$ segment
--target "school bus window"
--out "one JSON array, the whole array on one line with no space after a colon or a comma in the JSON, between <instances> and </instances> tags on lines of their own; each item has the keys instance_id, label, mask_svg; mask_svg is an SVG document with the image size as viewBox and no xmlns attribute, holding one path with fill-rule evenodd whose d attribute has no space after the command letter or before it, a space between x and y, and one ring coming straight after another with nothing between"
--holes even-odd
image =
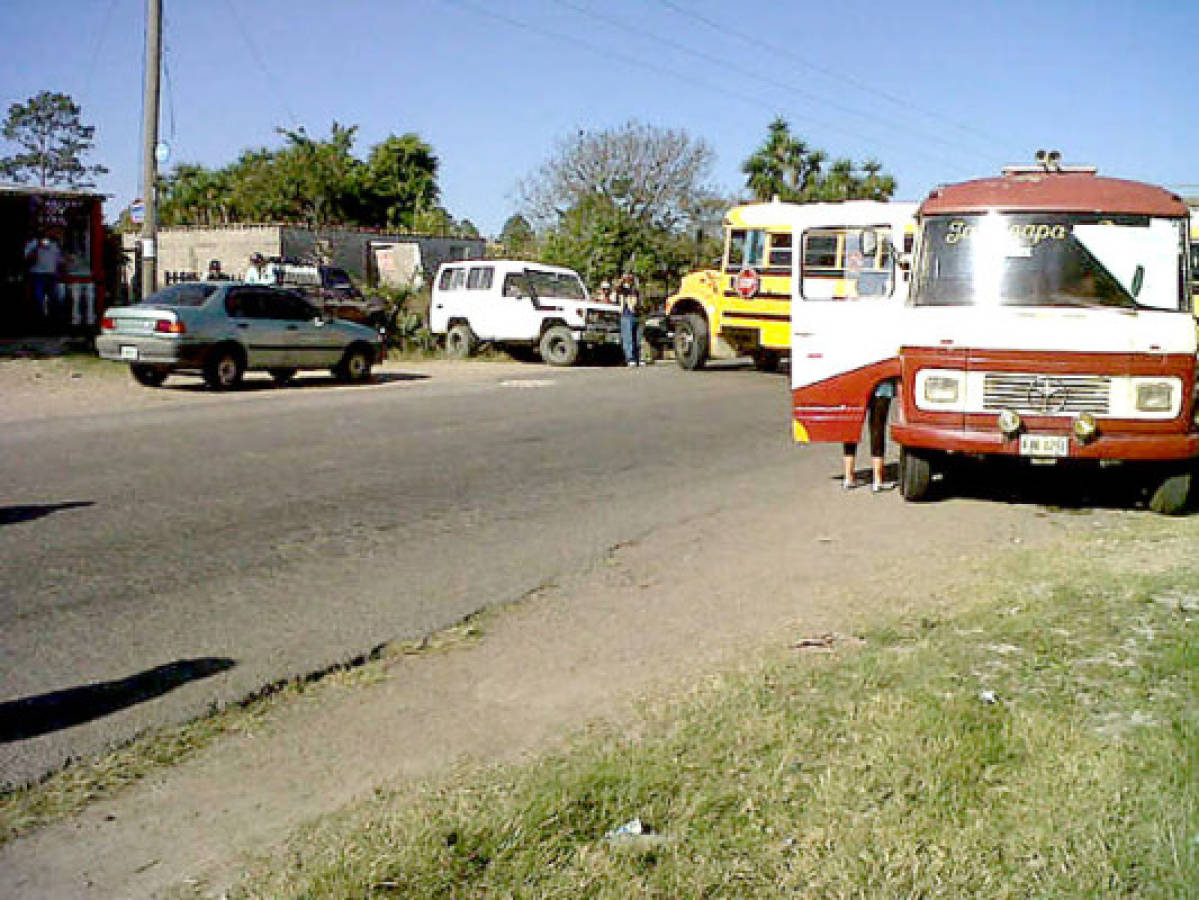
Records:
<instances>
[{"instance_id":1,"label":"school bus window","mask_svg":"<svg viewBox=\"0 0 1199 900\"><path fill-rule=\"evenodd\" d=\"M745 255L746 230L730 230L729 237L727 260L726 268L730 270L738 269L742 266Z\"/></svg>"},{"instance_id":2,"label":"school bus window","mask_svg":"<svg viewBox=\"0 0 1199 900\"><path fill-rule=\"evenodd\" d=\"M830 270L839 268L839 238L837 234L833 233L810 232L804 236L803 253L803 264L805 271L817 269Z\"/></svg>"},{"instance_id":3,"label":"school bus window","mask_svg":"<svg viewBox=\"0 0 1199 900\"><path fill-rule=\"evenodd\" d=\"M792 233L772 233L770 237L769 268L790 268L792 261Z\"/></svg>"}]
</instances>

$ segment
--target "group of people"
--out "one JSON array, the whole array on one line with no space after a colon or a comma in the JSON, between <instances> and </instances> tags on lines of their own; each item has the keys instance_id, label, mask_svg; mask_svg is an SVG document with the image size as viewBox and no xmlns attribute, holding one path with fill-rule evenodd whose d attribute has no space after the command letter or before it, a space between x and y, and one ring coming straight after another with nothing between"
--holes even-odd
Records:
<instances>
[{"instance_id":1,"label":"group of people","mask_svg":"<svg viewBox=\"0 0 1199 900\"><path fill-rule=\"evenodd\" d=\"M255 252L249 257L249 263L242 280L252 284L275 284L277 280L275 266L269 263L263 253ZM230 278L223 270L219 260L214 259L209 262L208 269L204 277L205 281L215 281L230 280Z\"/></svg>"},{"instance_id":2,"label":"group of people","mask_svg":"<svg viewBox=\"0 0 1199 900\"><path fill-rule=\"evenodd\" d=\"M84 254L64 251L59 232L45 230L28 240L23 249L27 280L27 297L37 327L53 329L69 323L73 326L89 326L95 323L96 290L90 276L90 266Z\"/></svg>"},{"instance_id":3,"label":"group of people","mask_svg":"<svg viewBox=\"0 0 1199 900\"><path fill-rule=\"evenodd\" d=\"M614 292L611 282L605 281L601 283L599 299L603 302L619 304L621 313L620 326L622 348L627 367L634 367L642 365L641 343L642 331L639 315L640 296L633 273L625 273L620 280Z\"/></svg>"}]
</instances>

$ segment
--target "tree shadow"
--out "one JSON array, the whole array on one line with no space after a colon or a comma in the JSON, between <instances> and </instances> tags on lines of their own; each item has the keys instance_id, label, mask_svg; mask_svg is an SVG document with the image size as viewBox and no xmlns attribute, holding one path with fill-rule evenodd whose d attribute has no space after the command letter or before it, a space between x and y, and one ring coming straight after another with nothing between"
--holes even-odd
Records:
<instances>
[{"instance_id":1,"label":"tree shadow","mask_svg":"<svg viewBox=\"0 0 1199 900\"><path fill-rule=\"evenodd\" d=\"M217 674L235 666L237 662L228 658L207 657L168 663L123 679L93 684L7 702L0 704L0 743L8 743L50 733L94 720L134 705L154 699L190 682Z\"/></svg>"},{"instance_id":2,"label":"tree shadow","mask_svg":"<svg viewBox=\"0 0 1199 900\"><path fill-rule=\"evenodd\" d=\"M21 505L0 507L0 526L13 524L35 520L63 510L90 506L94 505L94 501L69 501L55 504L43 504Z\"/></svg>"}]
</instances>

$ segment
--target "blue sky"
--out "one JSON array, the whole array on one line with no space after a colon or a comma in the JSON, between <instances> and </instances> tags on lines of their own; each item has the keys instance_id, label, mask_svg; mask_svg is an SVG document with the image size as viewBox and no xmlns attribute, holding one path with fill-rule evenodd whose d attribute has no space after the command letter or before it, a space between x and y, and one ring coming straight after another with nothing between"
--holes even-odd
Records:
<instances>
[{"instance_id":1,"label":"blue sky","mask_svg":"<svg viewBox=\"0 0 1199 900\"><path fill-rule=\"evenodd\" d=\"M938 183L997 173L1002 164L1028 161L1037 147L1061 148L1066 161L1098 165L1101 171L1199 194L1199 121L1193 46L1199 31L1199 2L1188 0L1012 2L829 2L745 0L404 0L164 0L166 61L161 134L171 147L171 159L221 167L248 146L279 146L275 126L299 126L324 137L333 121L359 125L359 155L390 133L416 132L433 146L441 161L440 183L446 208L491 234L516 210L516 187L565 137L634 120L681 130L710 143L718 156L711 184L731 196L744 187L739 165L765 137L767 123L779 114L812 146L859 161L874 156L899 180L897 199L917 199ZM109 218L138 194L145 0L3 0L0 4L0 100L5 107L45 89L68 93L83 106L84 121L98 127L92 160L110 168L98 187L111 195Z\"/></svg>"}]
</instances>

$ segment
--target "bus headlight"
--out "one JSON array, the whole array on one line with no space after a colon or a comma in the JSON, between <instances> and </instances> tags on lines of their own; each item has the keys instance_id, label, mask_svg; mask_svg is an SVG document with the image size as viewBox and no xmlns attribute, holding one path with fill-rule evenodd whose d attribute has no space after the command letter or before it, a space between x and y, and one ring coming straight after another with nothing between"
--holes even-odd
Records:
<instances>
[{"instance_id":1,"label":"bus headlight","mask_svg":"<svg viewBox=\"0 0 1199 900\"><path fill-rule=\"evenodd\" d=\"M1147 381L1136 384L1136 407L1138 411L1149 412L1167 412L1172 409L1174 398L1174 384L1168 381Z\"/></svg>"},{"instance_id":2,"label":"bus headlight","mask_svg":"<svg viewBox=\"0 0 1199 900\"><path fill-rule=\"evenodd\" d=\"M1022 420L1019 414L1013 410L1009 409L1003 409L999 414L997 418L997 424L1001 432L1006 436L1010 438L1015 436L1020 430L1022 426Z\"/></svg>"},{"instance_id":3,"label":"bus headlight","mask_svg":"<svg viewBox=\"0 0 1199 900\"><path fill-rule=\"evenodd\" d=\"M958 403L961 390L961 379L951 375L932 375L924 380L923 396L929 404L946 405Z\"/></svg>"},{"instance_id":4,"label":"bus headlight","mask_svg":"<svg viewBox=\"0 0 1199 900\"><path fill-rule=\"evenodd\" d=\"M1072 430L1074 435L1079 442L1084 444L1094 439L1098 431L1097 421L1092 414L1083 412L1073 421Z\"/></svg>"}]
</instances>

